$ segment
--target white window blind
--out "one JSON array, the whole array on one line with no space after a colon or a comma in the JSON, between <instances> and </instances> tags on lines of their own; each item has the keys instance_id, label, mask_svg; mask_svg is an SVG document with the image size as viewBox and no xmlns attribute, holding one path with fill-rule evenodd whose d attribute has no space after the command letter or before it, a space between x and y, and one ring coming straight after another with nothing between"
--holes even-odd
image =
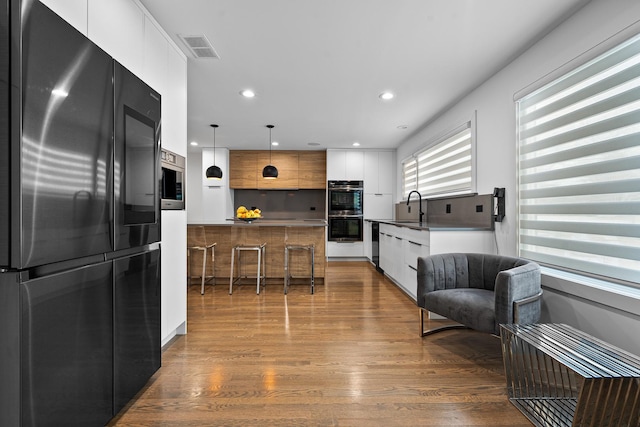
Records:
<instances>
[{"instance_id":1,"label":"white window blind","mask_svg":"<svg viewBox=\"0 0 640 427\"><path fill-rule=\"evenodd\" d=\"M640 283L640 35L622 44L517 101L519 157L519 252L521 256L549 265L635 284Z\"/></svg>"},{"instance_id":2,"label":"white window blind","mask_svg":"<svg viewBox=\"0 0 640 427\"><path fill-rule=\"evenodd\" d=\"M472 191L472 180L473 174L471 124L467 123L450 135L414 155L403 163L403 198L407 197L410 191L417 190L424 197L436 195L465 193Z\"/></svg>"}]
</instances>

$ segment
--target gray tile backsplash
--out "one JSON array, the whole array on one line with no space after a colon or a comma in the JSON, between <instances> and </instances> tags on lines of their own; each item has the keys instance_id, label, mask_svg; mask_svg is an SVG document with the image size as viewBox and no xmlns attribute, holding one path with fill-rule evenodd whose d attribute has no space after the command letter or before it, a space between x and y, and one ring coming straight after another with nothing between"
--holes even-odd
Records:
<instances>
[{"instance_id":1,"label":"gray tile backsplash","mask_svg":"<svg viewBox=\"0 0 640 427\"><path fill-rule=\"evenodd\" d=\"M256 207L260 209L264 218L273 219L325 219L326 190L234 190L234 209L241 205L243 205L249 209Z\"/></svg>"},{"instance_id":2,"label":"gray tile backsplash","mask_svg":"<svg viewBox=\"0 0 640 427\"><path fill-rule=\"evenodd\" d=\"M493 202L493 197L490 193L485 195L470 195L456 196L445 198L423 200L423 209L425 213L425 220L429 226L452 227L463 227L489 229L494 229ZM406 201L397 203L395 207L396 216L396 220L404 221L409 220L418 221L419 203L417 199L412 199L407 207Z\"/></svg>"}]
</instances>

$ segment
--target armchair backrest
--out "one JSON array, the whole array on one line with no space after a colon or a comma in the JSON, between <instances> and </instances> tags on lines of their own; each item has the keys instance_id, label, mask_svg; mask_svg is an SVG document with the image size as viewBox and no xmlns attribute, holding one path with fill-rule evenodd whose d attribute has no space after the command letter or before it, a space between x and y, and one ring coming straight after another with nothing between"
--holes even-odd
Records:
<instances>
[{"instance_id":1,"label":"armchair backrest","mask_svg":"<svg viewBox=\"0 0 640 427\"><path fill-rule=\"evenodd\" d=\"M530 263L530 261L520 258L489 254L481 254L471 253L465 254L468 262L469 287L484 289L494 291L496 280L499 272Z\"/></svg>"},{"instance_id":2,"label":"armchair backrest","mask_svg":"<svg viewBox=\"0 0 640 427\"><path fill-rule=\"evenodd\" d=\"M447 253L418 258L417 304L424 307L424 298L426 293L438 290L460 288L476 288L494 291L497 275L502 271L530 263L530 261L521 258L489 254L465 253Z\"/></svg>"}]
</instances>

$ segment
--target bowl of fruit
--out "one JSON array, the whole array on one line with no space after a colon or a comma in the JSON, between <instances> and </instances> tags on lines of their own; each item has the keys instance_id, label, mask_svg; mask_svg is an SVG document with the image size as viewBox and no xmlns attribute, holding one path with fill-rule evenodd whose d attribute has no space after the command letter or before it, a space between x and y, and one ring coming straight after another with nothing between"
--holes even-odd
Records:
<instances>
[{"instance_id":1,"label":"bowl of fruit","mask_svg":"<svg viewBox=\"0 0 640 427\"><path fill-rule=\"evenodd\" d=\"M252 222L254 220L261 218L261 210L257 208L248 209L244 206L239 206L236 211L236 215L237 219L248 222Z\"/></svg>"}]
</instances>

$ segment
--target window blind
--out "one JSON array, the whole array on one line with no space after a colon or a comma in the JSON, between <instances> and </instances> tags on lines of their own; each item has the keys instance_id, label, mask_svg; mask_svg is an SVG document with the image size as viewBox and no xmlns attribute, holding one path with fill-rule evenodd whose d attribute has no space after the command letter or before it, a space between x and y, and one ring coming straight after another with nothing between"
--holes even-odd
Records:
<instances>
[{"instance_id":1,"label":"window blind","mask_svg":"<svg viewBox=\"0 0 640 427\"><path fill-rule=\"evenodd\" d=\"M472 178L472 149L471 124L467 123L461 128L457 129L450 135L414 155L403 163L403 197L407 197L410 191L418 190L423 197L438 195L471 192L473 183Z\"/></svg>"},{"instance_id":2,"label":"window blind","mask_svg":"<svg viewBox=\"0 0 640 427\"><path fill-rule=\"evenodd\" d=\"M521 256L552 266L636 284L640 283L640 34L517 101L518 132L519 220L519 252Z\"/></svg>"}]
</instances>

